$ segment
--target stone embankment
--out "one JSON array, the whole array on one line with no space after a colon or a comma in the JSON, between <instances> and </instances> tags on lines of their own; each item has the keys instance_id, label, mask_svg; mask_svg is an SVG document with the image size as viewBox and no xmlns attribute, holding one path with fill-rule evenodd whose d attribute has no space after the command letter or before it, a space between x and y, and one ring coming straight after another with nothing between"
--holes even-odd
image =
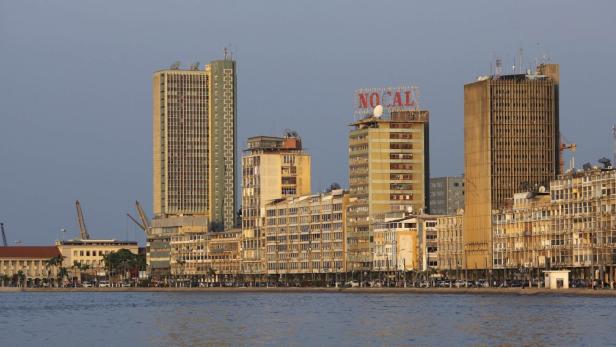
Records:
<instances>
[{"instance_id":1,"label":"stone embankment","mask_svg":"<svg viewBox=\"0 0 616 347\"><path fill-rule=\"evenodd\" d=\"M192 293L203 292L256 293L343 293L350 294L354 293L369 294L441 294L454 295L458 294L473 295L546 295L573 296L611 296L616 297L616 290L602 289L597 290L578 288L560 289L556 290L541 288L420 288L316 288L306 287L302 288L288 287L244 287L240 288L226 287L200 288L178 288L174 287L166 288L142 287L118 288L30 288L0 287L0 293L15 292L108 292L188 292Z\"/></svg>"}]
</instances>

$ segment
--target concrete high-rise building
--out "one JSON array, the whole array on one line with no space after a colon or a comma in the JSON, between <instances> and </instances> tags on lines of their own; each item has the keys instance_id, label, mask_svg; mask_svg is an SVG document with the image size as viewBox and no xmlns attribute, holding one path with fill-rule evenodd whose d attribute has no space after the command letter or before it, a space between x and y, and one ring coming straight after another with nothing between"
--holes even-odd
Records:
<instances>
[{"instance_id":1,"label":"concrete high-rise building","mask_svg":"<svg viewBox=\"0 0 616 347\"><path fill-rule=\"evenodd\" d=\"M393 211L416 211L425 210L428 204L429 162L428 111L409 110L405 111L393 111L388 119L371 116L366 117L352 124L352 128L349 139L350 196L347 229L348 269L353 271L370 269L372 262L372 226L376 216Z\"/></svg>"},{"instance_id":2,"label":"concrete high-rise building","mask_svg":"<svg viewBox=\"0 0 616 347\"><path fill-rule=\"evenodd\" d=\"M458 210L464 208L464 176L451 176L449 177L442 177L430 178L429 205L429 213L439 215L452 215L456 214Z\"/></svg>"},{"instance_id":3,"label":"concrete high-rise building","mask_svg":"<svg viewBox=\"0 0 616 347\"><path fill-rule=\"evenodd\" d=\"M292 198L278 199L265 205L266 222L263 231L265 235L267 271L268 275L280 275L280 279L287 281L294 280L299 282L305 273L316 274L321 280L328 281L335 280L339 274L345 273L345 222L348 193L341 189L336 189L328 192L312 195L304 195Z\"/></svg>"},{"instance_id":4,"label":"concrete high-rise building","mask_svg":"<svg viewBox=\"0 0 616 347\"><path fill-rule=\"evenodd\" d=\"M283 137L257 136L248 139L247 148L242 159L242 227L243 231L242 256L242 269L244 273L257 275L265 274L265 241L264 236L265 206L274 200L310 194L311 188L311 156L303 150L300 137L294 132L290 132Z\"/></svg>"},{"instance_id":5,"label":"concrete high-rise building","mask_svg":"<svg viewBox=\"0 0 616 347\"><path fill-rule=\"evenodd\" d=\"M554 179L559 170L559 66L554 64L539 65L535 73L485 76L472 83L467 84L464 89L465 169L465 196L464 243L466 267L470 269L481 269L493 267L492 246L492 210L500 208L507 199L511 199L515 193L540 186L548 186L551 179Z\"/></svg>"},{"instance_id":6,"label":"concrete high-rise building","mask_svg":"<svg viewBox=\"0 0 616 347\"><path fill-rule=\"evenodd\" d=\"M236 61L226 59L211 62L202 71L196 64L187 70L180 69L178 65L154 73L152 89L153 93L153 203L152 242L156 243L156 258L164 269L169 249L167 245L171 234L179 232L199 232L220 231L233 228L235 223L236 151ZM157 240L162 240L163 246Z\"/></svg>"}]
</instances>

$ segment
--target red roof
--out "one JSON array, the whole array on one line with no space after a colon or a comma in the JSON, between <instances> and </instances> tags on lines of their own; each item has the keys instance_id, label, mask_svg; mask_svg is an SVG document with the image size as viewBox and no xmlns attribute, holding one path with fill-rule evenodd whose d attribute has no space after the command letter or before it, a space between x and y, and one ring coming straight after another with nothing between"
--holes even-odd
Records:
<instances>
[{"instance_id":1,"label":"red roof","mask_svg":"<svg viewBox=\"0 0 616 347\"><path fill-rule=\"evenodd\" d=\"M8 247L0 247L0 258L19 258L48 259L57 256L61 255L59 249L55 246L10 246Z\"/></svg>"}]
</instances>

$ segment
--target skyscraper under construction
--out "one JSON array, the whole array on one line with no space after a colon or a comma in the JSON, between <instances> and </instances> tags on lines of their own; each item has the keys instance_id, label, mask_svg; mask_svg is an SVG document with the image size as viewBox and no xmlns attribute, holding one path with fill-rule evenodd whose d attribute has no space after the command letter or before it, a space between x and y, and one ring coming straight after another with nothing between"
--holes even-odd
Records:
<instances>
[{"instance_id":1,"label":"skyscraper under construction","mask_svg":"<svg viewBox=\"0 0 616 347\"><path fill-rule=\"evenodd\" d=\"M506 199L512 199L514 193L549 186L549 181L555 178L559 171L559 64L542 64L533 72L500 75L484 76L464 86L465 179L464 251L467 269L492 268L492 210L502 207Z\"/></svg>"}]
</instances>

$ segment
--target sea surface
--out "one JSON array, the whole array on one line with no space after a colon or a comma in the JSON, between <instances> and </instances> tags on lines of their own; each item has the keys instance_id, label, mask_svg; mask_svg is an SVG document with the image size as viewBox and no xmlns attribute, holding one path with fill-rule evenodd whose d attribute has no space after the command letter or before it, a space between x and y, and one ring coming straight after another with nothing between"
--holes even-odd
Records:
<instances>
[{"instance_id":1,"label":"sea surface","mask_svg":"<svg viewBox=\"0 0 616 347\"><path fill-rule=\"evenodd\" d=\"M616 346L616 298L596 297L501 295L333 293L235 293L231 292L163 293L100 293L48 293L0 293L0 346L302 346L474 346L478 345L545 346Z\"/></svg>"}]
</instances>

